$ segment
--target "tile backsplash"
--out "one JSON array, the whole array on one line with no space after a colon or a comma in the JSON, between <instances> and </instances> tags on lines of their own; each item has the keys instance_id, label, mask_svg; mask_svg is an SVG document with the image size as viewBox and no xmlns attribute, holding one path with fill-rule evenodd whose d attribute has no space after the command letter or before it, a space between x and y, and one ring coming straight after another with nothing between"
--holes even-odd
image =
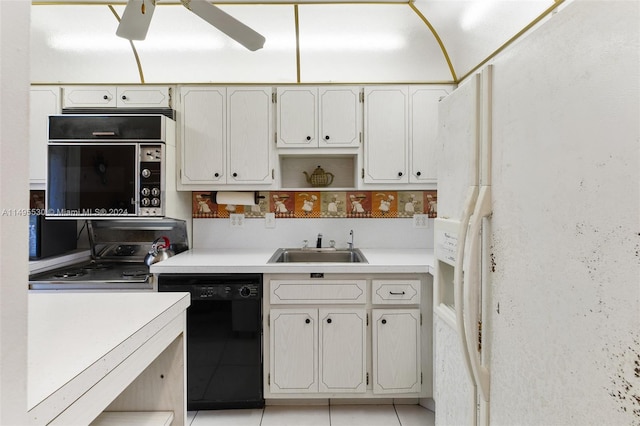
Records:
<instances>
[{"instance_id":1,"label":"tile backsplash","mask_svg":"<svg viewBox=\"0 0 640 426\"><path fill-rule=\"evenodd\" d=\"M215 204L215 198L211 192L192 192L192 206L193 218L229 218L230 213L243 213L246 218L263 218L266 212L273 212L278 219L294 218L376 218L380 219L389 218L409 218L416 214L427 214L429 218L435 218L437 214L437 191L433 190L426 191L279 191L259 192L259 204L249 206L225 204Z\"/></svg>"}]
</instances>

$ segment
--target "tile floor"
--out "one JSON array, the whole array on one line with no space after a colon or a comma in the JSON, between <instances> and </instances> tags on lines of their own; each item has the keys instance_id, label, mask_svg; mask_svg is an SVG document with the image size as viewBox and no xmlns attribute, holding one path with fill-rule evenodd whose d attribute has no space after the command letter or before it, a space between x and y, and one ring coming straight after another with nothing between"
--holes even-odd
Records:
<instances>
[{"instance_id":1,"label":"tile floor","mask_svg":"<svg viewBox=\"0 0 640 426\"><path fill-rule=\"evenodd\" d=\"M433 426L435 422L435 414L427 409L417 405L350 405L296 406L267 406L263 409L218 410L204 411L194 411L188 413L187 426Z\"/></svg>"}]
</instances>

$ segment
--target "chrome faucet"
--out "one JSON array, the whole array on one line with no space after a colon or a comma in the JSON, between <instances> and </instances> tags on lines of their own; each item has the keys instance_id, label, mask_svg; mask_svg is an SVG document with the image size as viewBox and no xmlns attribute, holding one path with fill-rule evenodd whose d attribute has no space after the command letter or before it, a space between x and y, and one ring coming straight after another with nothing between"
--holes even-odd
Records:
<instances>
[{"instance_id":1,"label":"chrome faucet","mask_svg":"<svg viewBox=\"0 0 640 426\"><path fill-rule=\"evenodd\" d=\"M354 249L354 231L352 230L350 230L350 239L352 239L348 242L347 242L349 251Z\"/></svg>"},{"instance_id":2,"label":"chrome faucet","mask_svg":"<svg viewBox=\"0 0 640 426\"><path fill-rule=\"evenodd\" d=\"M319 233L317 237L316 248L321 248L322 246L322 237L323 237L322 233Z\"/></svg>"}]
</instances>

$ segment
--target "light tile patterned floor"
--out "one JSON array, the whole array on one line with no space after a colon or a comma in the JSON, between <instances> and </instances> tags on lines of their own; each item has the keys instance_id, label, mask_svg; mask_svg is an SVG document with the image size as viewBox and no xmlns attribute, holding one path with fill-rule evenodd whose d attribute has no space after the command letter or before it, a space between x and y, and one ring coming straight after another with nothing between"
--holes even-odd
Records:
<instances>
[{"instance_id":1,"label":"light tile patterned floor","mask_svg":"<svg viewBox=\"0 0 640 426\"><path fill-rule=\"evenodd\" d=\"M264 409L220 410L189 412L187 426L432 426L436 423L434 413L418 405L389 405L359 405L305 406L268 406Z\"/></svg>"}]
</instances>

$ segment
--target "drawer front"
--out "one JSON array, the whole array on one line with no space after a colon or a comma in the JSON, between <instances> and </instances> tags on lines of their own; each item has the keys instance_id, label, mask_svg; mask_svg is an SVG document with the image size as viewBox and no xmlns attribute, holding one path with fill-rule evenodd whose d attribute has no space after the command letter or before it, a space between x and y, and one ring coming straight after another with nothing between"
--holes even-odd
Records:
<instances>
[{"instance_id":1,"label":"drawer front","mask_svg":"<svg viewBox=\"0 0 640 426\"><path fill-rule=\"evenodd\" d=\"M270 283L270 304L366 304L366 280L333 280L329 281L297 280L272 280Z\"/></svg>"},{"instance_id":2,"label":"drawer front","mask_svg":"<svg viewBox=\"0 0 640 426\"><path fill-rule=\"evenodd\" d=\"M372 303L377 304L420 304L420 280L372 280Z\"/></svg>"}]
</instances>

